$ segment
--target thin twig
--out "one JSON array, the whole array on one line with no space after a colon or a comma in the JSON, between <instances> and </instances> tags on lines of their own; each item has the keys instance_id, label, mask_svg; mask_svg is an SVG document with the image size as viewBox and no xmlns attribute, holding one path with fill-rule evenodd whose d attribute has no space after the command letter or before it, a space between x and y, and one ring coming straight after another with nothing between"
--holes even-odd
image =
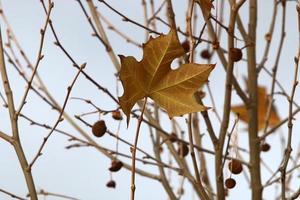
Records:
<instances>
[{"instance_id":1,"label":"thin twig","mask_svg":"<svg viewBox=\"0 0 300 200\"><path fill-rule=\"evenodd\" d=\"M125 15L120 12L114 8L109 4L106 1L102 0L97 0L102 3L117 14L122 17L124 21L129 22L130 22L135 25L144 29L150 32L150 33L154 33L158 35L160 35L163 33L160 33L154 30L150 29L150 28L143 25L129 18Z\"/></svg>"},{"instance_id":2,"label":"thin twig","mask_svg":"<svg viewBox=\"0 0 300 200\"><path fill-rule=\"evenodd\" d=\"M0 192L1 192L11 197L12 198L21 200L25 200L27 199L18 196L12 193L0 188Z\"/></svg>"},{"instance_id":3,"label":"thin twig","mask_svg":"<svg viewBox=\"0 0 300 200\"><path fill-rule=\"evenodd\" d=\"M192 114L189 114L188 117L188 122L187 120L188 126L189 143L190 153L191 157L195 175L196 177L196 182L200 190L200 198L204 200L209 200L209 196L205 190L201 180L197 162L195 155L194 148L193 136L192 125ZM194 9L195 1L196 0L194 0L189 1L189 2L186 20L187 22L187 30L189 42L189 59L189 63L193 63L194 61L194 47L195 43L192 36L193 35L192 18Z\"/></svg>"},{"instance_id":4,"label":"thin twig","mask_svg":"<svg viewBox=\"0 0 300 200\"><path fill-rule=\"evenodd\" d=\"M46 190L41 190L38 192L38 196L39 195L45 196L46 199L46 196L50 196L62 198L72 200L78 200L80 199L69 196L55 193L44 191Z\"/></svg>"},{"instance_id":5,"label":"thin twig","mask_svg":"<svg viewBox=\"0 0 300 200\"><path fill-rule=\"evenodd\" d=\"M231 130L227 135L228 138L226 147L225 148L225 154L227 157L230 144L231 138L231 137L239 120L239 118L235 119L235 120ZM222 164L222 168L224 168L225 160L226 162L226 157L224 157Z\"/></svg>"},{"instance_id":6,"label":"thin twig","mask_svg":"<svg viewBox=\"0 0 300 200\"><path fill-rule=\"evenodd\" d=\"M50 136L51 136L55 129L62 120L62 117L71 93L72 89L76 82L83 69L85 68L86 64L87 63L85 63L81 65L79 70L73 80L71 84L67 89L67 93L62 107L60 111L60 113L56 121L56 122L51 130L46 137L45 136L43 142L34 158L33 159L29 166L29 169L31 169L34 164L38 158L38 157L42 155L42 151L48 140Z\"/></svg>"},{"instance_id":7,"label":"thin twig","mask_svg":"<svg viewBox=\"0 0 300 200\"><path fill-rule=\"evenodd\" d=\"M89 17L87 12L81 2L81 0L76 0L79 4L81 8L84 13L85 16L88 21L94 32L94 37L95 35L104 46L105 47L107 52L109 52L111 49L111 47L106 43L104 39L102 39L98 33L93 23L92 22L91 18Z\"/></svg>"},{"instance_id":8,"label":"thin twig","mask_svg":"<svg viewBox=\"0 0 300 200\"><path fill-rule=\"evenodd\" d=\"M26 99L28 95L29 91L32 86L32 83L35 76L37 72L39 65L40 61L42 60L44 56L42 54L44 43L45 35L50 19L51 12L54 6L54 3L52 3L48 10L44 26L40 31L41 38L38 52L35 66L31 76L27 84L27 87L25 91L19 107L17 110L17 115L19 115L22 109L26 102Z\"/></svg>"},{"instance_id":9,"label":"thin twig","mask_svg":"<svg viewBox=\"0 0 300 200\"><path fill-rule=\"evenodd\" d=\"M288 129L288 138L282 164L280 168L281 176L281 199L285 200L286 198L286 171L292 150L292 141L293 125L293 121L292 123L293 117L293 113L292 115L293 107L293 101L298 83L298 73L300 54L300 39L298 41L299 46L298 47L298 51L294 59L295 69L294 74L293 85L291 93L289 100L289 106L288 125L287 123ZM298 11L298 17L300 17L300 11ZM298 33L299 39L300 37L300 31ZM298 7L299 9L299 5L297 5ZM285 5L285 3L282 4ZM300 26L299 29L300 30Z\"/></svg>"},{"instance_id":10,"label":"thin twig","mask_svg":"<svg viewBox=\"0 0 300 200\"><path fill-rule=\"evenodd\" d=\"M272 36L274 32L275 25L277 14L278 5L278 1L276 0L274 0L273 12L270 25L269 30L265 36L266 44L264 50L263 56L261 61L258 65L257 70L258 75L259 73L264 66L267 60L268 60L268 56L271 44L273 38Z\"/></svg>"},{"instance_id":11,"label":"thin twig","mask_svg":"<svg viewBox=\"0 0 300 200\"><path fill-rule=\"evenodd\" d=\"M99 12L97 11L98 16L103 20L103 22L107 24L108 28L109 29L113 31L121 37L127 42L132 44L140 48L142 47L141 43L138 42L131 38L127 35L119 30L105 17Z\"/></svg>"},{"instance_id":12,"label":"thin twig","mask_svg":"<svg viewBox=\"0 0 300 200\"><path fill-rule=\"evenodd\" d=\"M88 141L79 138L73 135L61 130L56 128L55 130L56 132L61 134L70 138L69 140L72 140L80 142L81 144L85 144L86 146L90 146L94 147L110 159L114 159L114 156L109 152L113 152L112 151L104 148L95 143L90 140L86 140ZM45 128L46 129L53 129L53 127L49 126L50 125L40 123L36 121L35 121L27 116L26 116L21 113L20 116L21 117L22 117L28 121L29 121L31 125L34 125ZM136 169L136 173L142 176L155 180L160 181L159 177L153 174L147 172L140 169ZM126 170L131 170L131 166L126 164L127 163L123 163L124 168L128 169ZM169 167L173 169L177 171L179 170L175 168ZM141 160L141 162L144 162L144 160ZM131 158L129 155L128 158Z\"/></svg>"},{"instance_id":13,"label":"thin twig","mask_svg":"<svg viewBox=\"0 0 300 200\"><path fill-rule=\"evenodd\" d=\"M269 125L269 122L271 114L271 110L273 105L273 101L275 88L275 84L277 77L277 75L278 67L283 47L285 35L286 34L285 32L286 14L286 5L284 2L287 0L283 0L282 3L283 8L282 9L281 35L277 52L275 61L274 66L272 70L273 74L272 75L272 82L271 87L268 104L267 112L265 122L264 133L266 133Z\"/></svg>"},{"instance_id":14,"label":"thin twig","mask_svg":"<svg viewBox=\"0 0 300 200\"><path fill-rule=\"evenodd\" d=\"M153 146L155 157L159 162L162 162L161 149L159 148L162 148L160 141L161 143L161 137L158 130L154 129L150 126L147 127L149 127L150 135ZM168 179L165 172L165 170L162 166L158 166L159 174L161 178L161 181L162 185L167 193L170 200L178 200L178 199L174 193L171 183L170 177L170 175ZM160 119L159 112L159 107L156 105L154 105L154 116L157 121L161 120ZM168 165L173 166L169 159ZM155 130L155 132L156 138L154 138L153 130ZM169 174L173 171L169 169L169 171L168 169Z\"/></svg>"},{"instance_id":15,"label":"thin twig","mask_svg":"<svg viewBox=\"0 0 300 200\"><path fill-rule=\"evenodd\" d=\"M222 159L224 146L230 118L231 101L232 91L232 86L234 78L233 72L234 62L232 59L231 51L229 51L228 58L228 62L226 68L226 78L225 91L223 111L223 116L219 133L218 143L216 143L214 147L216 152L215 161L216 174L217 196L218 200L224 199L225 194L224 185L224 181L222 165L223 161ZM235 23L237 14L239 9L243 4L246 0L242 0L238 2L233 6L231 6L230 13L229 23L228 28L228 51L234 47L234 39Z\"/></svg>"},{"instance_id":16,"label":"thin twig","mask_svg":"<svg viewBox=\"0 0 300 200\"><path fill-rule=\"evenodd\" d=\"M5 133L1 131L0 132L0 138L1 138L8 142L12 144L14 140L12 140L14 139Z\"/></svg>"}]
</instances>

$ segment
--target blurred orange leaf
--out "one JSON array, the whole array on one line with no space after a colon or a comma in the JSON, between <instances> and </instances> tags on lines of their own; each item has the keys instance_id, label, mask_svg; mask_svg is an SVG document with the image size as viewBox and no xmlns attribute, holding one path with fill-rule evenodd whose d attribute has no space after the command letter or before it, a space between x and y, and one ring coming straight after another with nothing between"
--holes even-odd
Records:
<instances>
[{"instance_id":1,"label":"blurred orange leaf","mask_svg":"<svg viewBox=\"0 0 300 200\"><path fill-rule=\"evenodd\" d=\"M168 35L162 35L156 38L150 38L148 42L143 47L143 59L139 62L133 57L120 56L121 62L120 78L124 89L124 94L119 99L120 106L127 117L127 122L129 121L130 113L132 108L137 101L145 97L149 97L155 101L160 106L165 109L170 117L198 111L202 111L207 108L197 103L193 96L194 92L206 82L210 73L214 67L214 65L208 64L196 64L192 63L184 64L175 70L172 70L170 66L173 60L178 57L182 56L185 52L178 39L175 30L171 30Z\"/></svg>"},{"instance_id":2,"label":"blurred orange leaf","mask_svg":"<svg viewBox=\"0 0 300 200\"><path fill-rule=\"evenodd\" d=\"M267 112L268 106L268 100L266 92L266 88L258 86L258 130L262 130L265 126ZM247 110L245 105L237 105L231 107L231 110L238 115L241 120L247 122L249 121ZM271 127L277 125L280 121L280 119L277 113L276 109L274 105L272 105L271 110L269 121L269 126Z\"/></svg>"}]
</instances>

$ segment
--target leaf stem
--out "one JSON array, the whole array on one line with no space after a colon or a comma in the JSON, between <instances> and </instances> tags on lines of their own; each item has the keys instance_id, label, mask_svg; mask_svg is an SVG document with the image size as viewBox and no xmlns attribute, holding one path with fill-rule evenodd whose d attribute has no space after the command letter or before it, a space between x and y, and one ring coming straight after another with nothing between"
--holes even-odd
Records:
<instances>
[{"instance_id":1,"label":"leaf stem","mask_svg":"<svg viewBox=\"0 0 300 200\"><path fill-rule=\"evenodd\" d=\"M147 97L145 97L144 100L143 106L141 111L141 115L139 116L138 121L136 132L134 143L134 145L131 149L132 153L132 158L131 181L131 200L134 200L135 198L135 188L136 190L135 181L135 171L136 151L138 140L140 129L141 123L143 120L143 116L145 109L147 101Z\"/></svg>"}]
</instances>

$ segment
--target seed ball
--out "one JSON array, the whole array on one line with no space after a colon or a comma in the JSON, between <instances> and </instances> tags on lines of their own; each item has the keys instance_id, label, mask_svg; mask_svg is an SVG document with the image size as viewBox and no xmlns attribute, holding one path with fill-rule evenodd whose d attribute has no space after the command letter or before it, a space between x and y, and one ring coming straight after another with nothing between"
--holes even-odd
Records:
<instances>
[{"instance_id":1,"label":"seed ball","mask_svg":"<svg viewBox=\"0 0 300 200\"><path fill-rule=\"evenodd\" d=\"M106 186L109 188L115 188L116 186L116 182L113 180L111 180L107 182Z\"/></svg>"},{"instance_id":2,"label":"seed ball","mask_svg":"<svg viewBox=\"0 0 300 200\"><path fill-rule=\"evenodd\" d=\"M112 118L116 120L122 120L123 118L121 112L118 110L116 110L112 112Z\"/></svg>"},{"instance_id":3,"label":"seed ball","mask_svg":"<svg viewBox=\"0 0 300 200\"><path fill-rule=\"evenodd\" d=\"M200 56L204 59L210 59L211 57L211 52L210 54L209 50L205 49L206 50L202 50Z\"/></svg>"},{"instance_id":4,"label":"seed ball","mask_svg":"<svg viewBox=\"0 0 300 200\"><path fill-rule=\"evenodd\" d=\"M261 151L266 152L270 150L271 146L267 143L263 143L262 145L261 143Z\"/></svg>"},{"instance_id":5,"label":"seed ball","mask_svg":"<svg viewBox=\"0 0 300 200\"><path fill-rule=\"evenodd\" d=\"M228 167L230 171L234 174L239 174L241 173L243 169L242 165L240 161L236 159L232 159L232 160L233 161L229 162Z\"/></svg>"},{"instance_id":6,"label":"seed ball","mask_svg":"<svg viewBox=\"0 0 300 200\"><path fill-rule=\"evenodd\" d=\"M113 160L111 164L111 168L110 166L109 171L113 172L117 172L118 171L122 168L123 164L122 162L117 160Z\"/></svg>"},{"instance_id":7,"label":"seed ball","mask_svg":"<svg viewBox=\"0 0 300 200\"><path fill-rule=\"evenodd\" d=\"M180 143L178 149L178 151L177 151L180 156L184 157L188 155L189 151L189 149L187 145L183 143Z\"/></svg>"},{"instance_id":8,"label":"seed ball","mask_svg":"<svg viewBox=\"0 0 300 200\"><path fill-rule=\"evenodd\" d=\"M231 48L230 51L230 56L233 62L237 62L241 60L243 55L242 52L242 50L238 48Z\"/></svg>"},{"instance_id":9,"label":"seed ball","mask_svg":"<svg viewBox=\"0 0 300 200\"><path fill-rule=\"evenodd\" d=\"M178 139L176 134L172 132L168 137L168 139L170 142L174 142L178 140Z\"/></svg>"},{"instance_id":10,"label":"seed ball","mask_svg":"<svg viewBox=\"0 0 300 200\"><path fill-rule=\"evenodd\" d=\"M236 183L236 181L232 178L227 178L225 181L225 186L229 189L231 189L235 187Z\"/></svg>"},{"instance_id":11,"label":"seed ball","mask_svg":"<svg viewBox=\"0 0 300 200\"><path fill-rule=\"evenodd\" d=\"M188 40L186 40L181 44L185 52L189 52L190 48L190 45Z\"/></svg>"},{"instance_id":12,"label":"seed ball","mask_svg":"<svg viewBox=\"0 0 300 200\"><path fill-rule=\"evenodd\" d=\"M95 123L94 124L92 127L92 132L94 136L98 137L102 137L105 133L107 129L106 125L104 120L100 120Z\"/></svg>"}]
</instances>

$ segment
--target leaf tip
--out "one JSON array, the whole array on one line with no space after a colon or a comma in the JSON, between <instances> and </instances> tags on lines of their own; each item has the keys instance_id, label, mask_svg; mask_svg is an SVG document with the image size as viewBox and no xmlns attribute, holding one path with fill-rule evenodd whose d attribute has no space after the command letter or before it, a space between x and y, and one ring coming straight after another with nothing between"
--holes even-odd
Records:
<instances>
[{"instance_id":1,"label":"leaf tip","mask_svg":"<svg viewBox=\"0 0 300 200\"><path fill-rule=\"evenodd\" d=\"M122 55L119 54L118 56L121 60L125 58L124 57L126 56Z\"/></svg>"},{"instance_id":2,"label":"leaf tip","mask_svg":"<svg viewBox=\"0 0 300 200\"><path fill-rule=\"evenodd\" d=\"M130 118L130 112L131 110L128 111L128 108L126 104L125 105L123 100L122 102L122 99L124 95L118 98L119 100L119 104L122 111L125 115L126 117L127 127L128 129Z\"/></svg>"},{"instance_id":3,"label":"leaf tip","mask_svg":"<svg viewBox=\"0 0 300 200\"><path fill-rule=\"evenodd\" d=\"M210 64L210 65L213 70L216 66L216 63L212 64Z\"/></svg>"},{"instance_id":4,"label":"leaf tip","mask_svg":"<svg viewBox=\"0 0 300 200\"><path fill-rule=\"evenodd\" d=\"M130 120L130 116L126 116L127 119L126 120L127 129L128 129Z\"/></svg>"}]
</instances>

